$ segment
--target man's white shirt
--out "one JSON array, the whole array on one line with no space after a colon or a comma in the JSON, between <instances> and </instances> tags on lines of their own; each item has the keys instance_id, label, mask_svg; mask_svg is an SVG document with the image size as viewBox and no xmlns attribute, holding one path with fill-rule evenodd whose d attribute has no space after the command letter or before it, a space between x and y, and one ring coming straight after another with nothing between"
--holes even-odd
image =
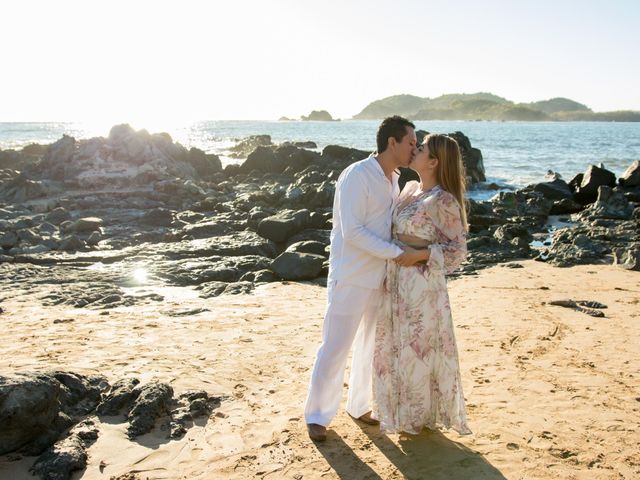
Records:
<instances>
[{"instance_id":1,"label":"man's white shirt","mask_svg":"<svg viewBox=\"0 0 640 480\"><path fill-rule=\"evenodd\" d=\"M333 225L331 236L330 266L328 280L369 288L377 288L381 286L385 270L385 261L401 255L403 250L391 242L391 231L392 213L399 194L398 175L393 171L391 181L386 177L382 168L375 157L372 155L366 159L352 164L342 172L337 182L333 208Z\"/></svg>"}]
</instances>

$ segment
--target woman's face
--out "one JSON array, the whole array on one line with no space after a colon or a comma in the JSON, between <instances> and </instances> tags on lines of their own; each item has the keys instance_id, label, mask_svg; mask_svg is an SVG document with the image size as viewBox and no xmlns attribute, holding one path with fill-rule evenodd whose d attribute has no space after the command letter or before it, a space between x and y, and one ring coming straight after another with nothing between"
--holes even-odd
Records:
<instances>
[{"instance_id":1,"label":"woman's face","mask_svg":"<svg viewBox=\"0 0 640 480\"><path fill-rule=\"evenodd\" d=\"M413 158L409 165L410 168L417 171L424 171L434 167L435 160L432 158L430 158L430 154L426 143L424 143L418 147L416 156Z\"/></svg>"}]
</instances>

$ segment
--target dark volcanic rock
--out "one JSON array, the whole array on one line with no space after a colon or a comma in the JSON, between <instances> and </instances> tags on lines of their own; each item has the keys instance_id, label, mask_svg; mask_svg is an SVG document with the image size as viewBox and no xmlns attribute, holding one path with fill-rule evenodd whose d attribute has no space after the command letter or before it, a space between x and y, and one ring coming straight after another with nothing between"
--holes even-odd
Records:
<instances>
[{"instance_id":1,"label":"dark volcanic rock","mask_svg":"<svg viewBox=\"0 0 640 480\"><path fill-rule=\"evenodd\" d=\"M0 455L13 451L26 446L31 442L48 437L49 444L53 443L62 430L59 426L68 426L68 422L60 421L61 411L59 399L61 384L54 378L47 375L18 375L10 377L0 377L0 434ZM41 445L39 449L41 451L49 445Z\"/></svg>"},{"instance_id":2,"label":"dark volcanic rock","mask_svg":"<svg viewBox=\"0 0 640 480\"><path fill-rule=\"evenodd\" d=\"M622 192L613 189L607 186L600 186L598 189L598 196L596 202L580 213L579 217L591 219L601 218L608 219L630 219L634 210L625 197Z\"/></svg>"},{"instance_id":3,"label":"dark volcanic rock","mask_svg":"<svg viewBox=\"0 0 640 480\"><path fill-rule=\"evenodd\" d=\"M129 437L134 438L138 436L149 432L154 426L157 418L170 412L170 404L173 394L173 390L171 386L167 384L155 381L135 388L137 395L135 402L128 415L128 419L130 424L127 431Z\"/></svg>"},{"instance_id":4,"label":"dark volcanic rock","mask_svg":"<svg viewBox=\"0 0 640 480\"><path fill-rule=\"evenodd\" d=\"M136 398L140 391L134 388L140 383L138 379L134 378L128 378L126 379L122 379L114 383L107 395L103 397L102 401L97 407L97 413L100 415L114 416L119 414L125 409L129 410L129 406Z\"/></svg>"},{"instance_id":5,"label":"dark volcanic rock","mask_svg":"<svg viewBox=\"0 0 640 480\"><path fill-rule=\"evenodd\" d=\"M192 147L189 151L187 157L187 162L193 167L200 178L206 179L223 170L220 158L216 155L212 154L207 154L198 148Z\"/></svg>"},{"instance_id":6,"label":"dark volcanic rock","mask_svg":"<svg viewBox=\"0 0 640 480\"><path fill-rule=\"evenodd\" d=\"M0 377L0 426L0 455L19 449L30 455L39 454L55 442L61 433L73 423L71 417L83 415L91 411L95 406L102 390L107 387L106 379L97 376L89 377L66 372L55 372L51 374L19 374L9 377Z\"/></svg>"},{"instance_id":7,"label":"dark volcanic rock","mask_svg":"<svg viewBox=\"0 0 640 480\"><path fill-rule=\"evenodd\" d=\"M310 214L308 210L305 209L297 211L283 211L274 216L271 216L261 220L258 226L258 234L263 237L278 243L283 242L306 227L310 222Z\"/></svg>"},{"instance_id":8,"label":"dark volcanic rock","mask_svg":"<svg viewBox=\"0 0 640 480\"><path fill-rule=\"evenodd\" d=\"M286 251L290 252L309 253L324 256L328 256L326 250L326 243L310 240L306 241L302 241L298 242L292 244L287 247Z\"/></svg>"},{"instance_id":9,"label":"dark volcanic rock","mask_svg":"<svg viewBox=\"0 0 640 480\"><path fill-rule=\"evenodd\" d=\"M553 200L573 199L573 192L567 183L560 179L554 179L553 181L540 183L529 186L533 190L542 193L545 198Z\"/></svg>"},{"instance_id":10,"label":"dark volcanic rock","mask_svg":"<svg viewBox=\"0 0 640 480\"><path fill-rule=\"evenodd\" d=\"M322 156L323 158L331 160L337 160L343 163L349 164L367 158L371 152L335 145L328 145L323 149Z\"/></svg>"},{"instance_id":11,"label":"dark volcanic rock","mask_svg":"<svg viewBox=\"0 0 640 480\"><path fill-rule=\"evenodd\" d=\"M598 167L594 165L590 165L587 169L583 176L579 186L576 188L575 197L576 201L584 205L594 202L597 199L598 187L605 186L614 187L616 182L615 174L603 168Z\"/></svg>"},{"instance_id":12,"label":"dark volcanic rock","mask_svg":"<svg viewBox=\"0 0 640 480\"><path fill-rule=\"evenodd\" d=\"M319 276L325 259L323 256L303 253L289 252L284 252L272 262L271 269L284 280L309 280Z\"/></svg>"},{"instance_id":13,"label":"dark volcanic rock","mask_svg":"<svg viewBox=\"0 0 640 480\"><path fill-rule=\"evenodd\" d=\"M140 222L147 225L165 227L170 227L174 220L174 212L168 209L164 208L156 208L151 210L144 213L140 219Z\"/></svg>"},{"instance_id":14,"label":"dark volcanic rock","mask_svg":"<svg viewBox=\"0 0 640 480\"><path fill-rule=\"evenodd\" d=\"M69 212L65 208L61 207L57 207L46 215L45 220L50 223L55 225L59 225L65 221L71 220L71 216Z\"/></svg>"},{"instance_id":15,"label":"dark volcanic rock","mask_svg":"<svg viewBox=\"0 0 640 480\"><path fill-rule=\"evenodd\" d=\"M621 176L619 180L620 185L627 187L635 187L640 186L640 160L635 160L625 171Z\"/></svg>"},{"instance_id":16,"label":"dark volcanic rock","mask_svg":"<svg viewBox=\"0 0 640 480\"><path fill-rule=\"evenodd\" d=\"M629 270L640 271L640 243L634 243L625 248L614 249L614 264Z\"/></svg>"},{"instance_id":17,"label":"dark volcanic rock","mask_svg":"<svg viewBox=\"0 0 640 480\"><path fill-rule=\"evenodd\" d=\"M31 469L34 474L39 476L42 480L69 480L73 471L85 469L88 456L85 449L98 438L98 430L92 420L86 420L69 431L68 437L55 443L45 452L38 458Z\"/></svg>"},{"instance_id":18,"label":"dark volcanic rock","mask_svg":"<svg viewBox=\"0 0 640 480\"><path fill-rule=\"evenodd\" d=\"M244 163L240 167L240 171L244 173L250 172L253 170L264 172L281 172L284 168L284 166L271 148L263 146L259 146L249 155Z\"/></svg>"},{"instance_id":19,"label":"dark volcanic rock","mask_svg":"<svg viewBox=\"0 0 640 480\"><path fill-rule=\"evenodd\" d=\"M575 213L580 212L585 207L571 198L566 198L564 199L554 201L550 211L550 215L558 215Z\"/></svg>"}]
</instances>

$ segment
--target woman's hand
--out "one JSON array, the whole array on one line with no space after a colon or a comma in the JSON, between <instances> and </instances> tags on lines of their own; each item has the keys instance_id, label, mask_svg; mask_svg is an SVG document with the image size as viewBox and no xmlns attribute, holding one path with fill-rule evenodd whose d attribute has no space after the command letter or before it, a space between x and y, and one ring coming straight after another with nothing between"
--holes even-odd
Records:
<instances>
[{"instance_id":1,"label":"woman's hand","mask_svg":"<svg viewBox=\"0 0 640 480\"><path fill-rule=\"evenodd\" d=\"M408 267L416 264L416 263L428 260L429 256L429 249L415 249L407 246L403 246L404 253L392 260L401 266Z\"/></svg>"}]
</instances>

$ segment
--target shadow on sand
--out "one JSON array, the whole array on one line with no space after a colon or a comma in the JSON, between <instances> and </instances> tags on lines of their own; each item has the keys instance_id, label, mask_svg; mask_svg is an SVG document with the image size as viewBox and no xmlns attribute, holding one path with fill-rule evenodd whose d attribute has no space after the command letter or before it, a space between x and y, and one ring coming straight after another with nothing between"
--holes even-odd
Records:
<instances>
[{"instance_id":1,"label":"shadow on sand","mask_svg":"<svg viewBox=\"0 0 640 480\"><path fill-rule=\"evenodd\" d=\"M479 479L496 480L506 480L506 477L480 454L436 431L425 429L418 435L401 434L399 438L399 446L379 431L379 427L358 425L373 444L397 469L399 474L408 479L451 480ZM316 446L341 479L381 479L380 475L364 462L340 436L329 429L326 443Z\"/></svg>"}]
</instances>

